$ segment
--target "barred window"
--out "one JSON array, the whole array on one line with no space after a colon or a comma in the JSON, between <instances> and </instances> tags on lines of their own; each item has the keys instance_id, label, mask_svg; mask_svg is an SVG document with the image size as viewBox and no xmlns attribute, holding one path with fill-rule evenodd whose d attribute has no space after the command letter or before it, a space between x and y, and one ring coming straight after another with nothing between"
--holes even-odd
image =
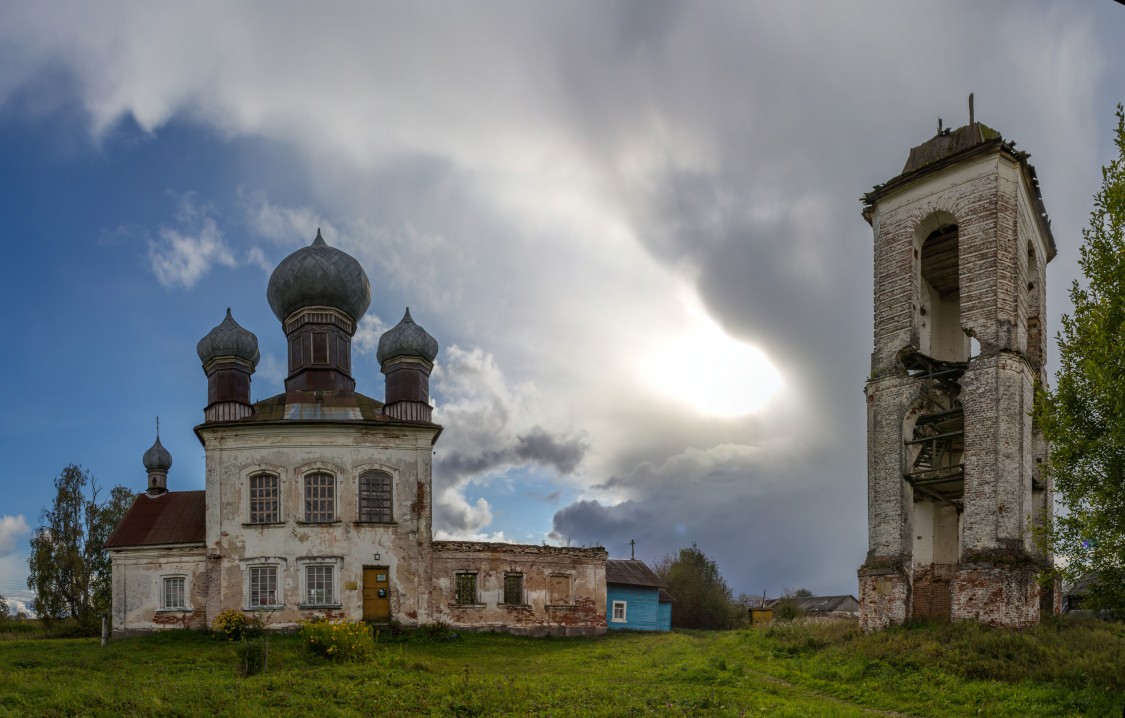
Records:
<instances>
[{"instance_id":1,"label":"barred window","mask_svg":"<svg viewBox=\"0 0 1125 718\"><path fill-rule=\"evenodd\" d=\"M167 577L163 579L162 604L162 608L167 609L186 609L185 596L185 589L186 579L183 577Z\"/></svg>"},{"instance_id":2,"label":"barred window","mask_svg":"<svg viewBox=\"0 0 1125 718\"><path fill-rule=\"evenodd\" d=\"M249 504L250 512L249 523L275 523L280 521L279 500L279 478L271 474L258 474L250 477L249 482Z\"/></svg>"},{"instance_id":3,"label":"barred window","mask_svg":"<svg viewBox=\"0 0 1125 718\"><path fill-rule=\"evenodd\" d=\"M336 603L334 587L334 567L330 565L307 565L305 569L305 582L306 586L305 603L311 605L332 605Z\"/></svg>"},{"instance_id":4,"label":"barred window","mask_svg":"<svg viewBox=\"0 0 1125 718\"><path fill-rule=\"evenodd\" d=\"M280 605L277 599L277 566L254 566L249 568L249 607Z\"/></svg>"},{"instance_id":5,"label":"barred window","mask_svg":"<svg viewBox=\"0 0 1125 718\"><path fill-rule=\"evenodd\" d=\"M335 518L335 478L332 474L318 472L305 476L305 522L333 522Z\"/></svg>"},{"instance_id":6,"label":"barred window","mask_svg":"<svg viewBox=\"0 0 1125 718\"><path fill-rule=\"evenodd\" d=\"M520 605L524 603L523 598L523 585L524 575L519 573L506 573L504 577L504 590L503 603L513 605Z\"/></svg>"},{"instance_id":7,"label":"barred window","mask_svg":"<svg viewBox=\"0 0 1125 718\"><path fill-rule=\"evenodd\" d=\"M359 478L359 521L388 523L392 521L392 477L384 472L374 471L368 471L361 474Z\"/></svg>"},{"instance_id":8,"label":"barred window","mask_svg":"<svg viewBox=\"0 0 1125 718\"><path fill-rule=\"evenodd\" d=\"M458 573L455 577L456 581L455 586L455 602L458 604L476 604L477 600L476 573Z\"/></svg>"}]
</instances>

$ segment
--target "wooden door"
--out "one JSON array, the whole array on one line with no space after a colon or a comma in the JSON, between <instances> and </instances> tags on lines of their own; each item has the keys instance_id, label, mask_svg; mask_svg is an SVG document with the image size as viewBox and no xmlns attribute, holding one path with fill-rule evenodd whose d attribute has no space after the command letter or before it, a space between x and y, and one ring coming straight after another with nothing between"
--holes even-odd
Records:
<instances>
[{"instance_id":1,"label":"wooden door","mask_svg":"<svg viewBox=\"0 0 1125 718\"><path fill-rule=\"evenodd\" d=\"M384 566L376 567L364 566L363 571L363 620L384 621L390 621L390 602L389 569Z\"/></svg>"}]
</instances>

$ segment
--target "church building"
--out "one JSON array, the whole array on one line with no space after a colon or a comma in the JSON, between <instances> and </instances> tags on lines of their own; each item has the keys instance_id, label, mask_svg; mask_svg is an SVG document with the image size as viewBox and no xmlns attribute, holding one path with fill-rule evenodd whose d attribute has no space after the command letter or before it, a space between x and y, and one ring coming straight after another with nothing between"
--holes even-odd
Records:
<instances>
[{"instance_id":1,"label":"church building","mask_svg":"<svg viewBox=\"0 0 1125 718\"><path fill-rule=\"evenodd\" d=\"M171 456L158 439L142 458L149 481L107 542L112 562L114 635L123 635L172 627L206 628L225 609L259 612L270 627L285 628L315 617L397 622L409 626L441 621L459 629L497 630L531 634L594 634L606 631L605 549L432 540L432 456L443 427L433 423L428 383L439 345L407 312L399 323L380 337L377 355L385 381L384 402L355 391L350 342L371 300L370 282L358 260L326 243L319 232L314 242L283 259L269 279L267 298L288 339L288 373L282 394L252 402L250 381L259 360L257 336L239 325L230 313L196 346L207 382L207 404L195 433L205 451L206 477L203 491L169 491Z\"/></svg>"}]
</instances>

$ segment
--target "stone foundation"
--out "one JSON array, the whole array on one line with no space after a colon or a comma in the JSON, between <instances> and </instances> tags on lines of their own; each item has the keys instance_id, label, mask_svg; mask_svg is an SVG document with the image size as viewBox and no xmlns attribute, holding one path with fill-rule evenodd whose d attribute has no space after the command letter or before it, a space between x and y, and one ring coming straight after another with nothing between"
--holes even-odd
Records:
<instances>
[{"instance_id":1,"label":"stone foundation","mask_svg":"<svg viewBox=\"0 0 1125 718\"><path fill-rule=\"evenodd\" d=\"M909 579L899 568L865 568L860 568L859 575L860 628L865 631L881 629L894 625L902 625L909 619L908 606L910 605L911 587Z\"/></svg>"},{"instance_id":2,"label":"stone foundation","mask_svg":"<svg viewBox=\"0 0 1125 718\"><path fill-rule=\"evenodd\" d=\"M1002 565L988 562L960 563L954 572L953 587L952 620L972 620L996 626L1023 627L1038 623L1040 616L1041 588L1037 580L1038 567L1030 564Z\"/></svg>"}]
</instances>

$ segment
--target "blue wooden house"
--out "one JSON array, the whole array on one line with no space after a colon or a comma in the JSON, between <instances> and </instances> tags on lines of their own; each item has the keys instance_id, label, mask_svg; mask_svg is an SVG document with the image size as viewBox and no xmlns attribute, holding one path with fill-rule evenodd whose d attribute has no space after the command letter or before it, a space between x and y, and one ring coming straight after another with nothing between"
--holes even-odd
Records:
<instances>
[{"instance_id":1,"label":"blue wooden house","mask_svg":"<svg viewBox=\"0 0 1125 718\"><path fill-rule=\"evenodd\" d=\"M606 593L607 625L609 629L668 631L671 627L672 597L664 590L663 583L647 565L637 560L611 560L606 561Z\"/></svg>"}]
</instances>

